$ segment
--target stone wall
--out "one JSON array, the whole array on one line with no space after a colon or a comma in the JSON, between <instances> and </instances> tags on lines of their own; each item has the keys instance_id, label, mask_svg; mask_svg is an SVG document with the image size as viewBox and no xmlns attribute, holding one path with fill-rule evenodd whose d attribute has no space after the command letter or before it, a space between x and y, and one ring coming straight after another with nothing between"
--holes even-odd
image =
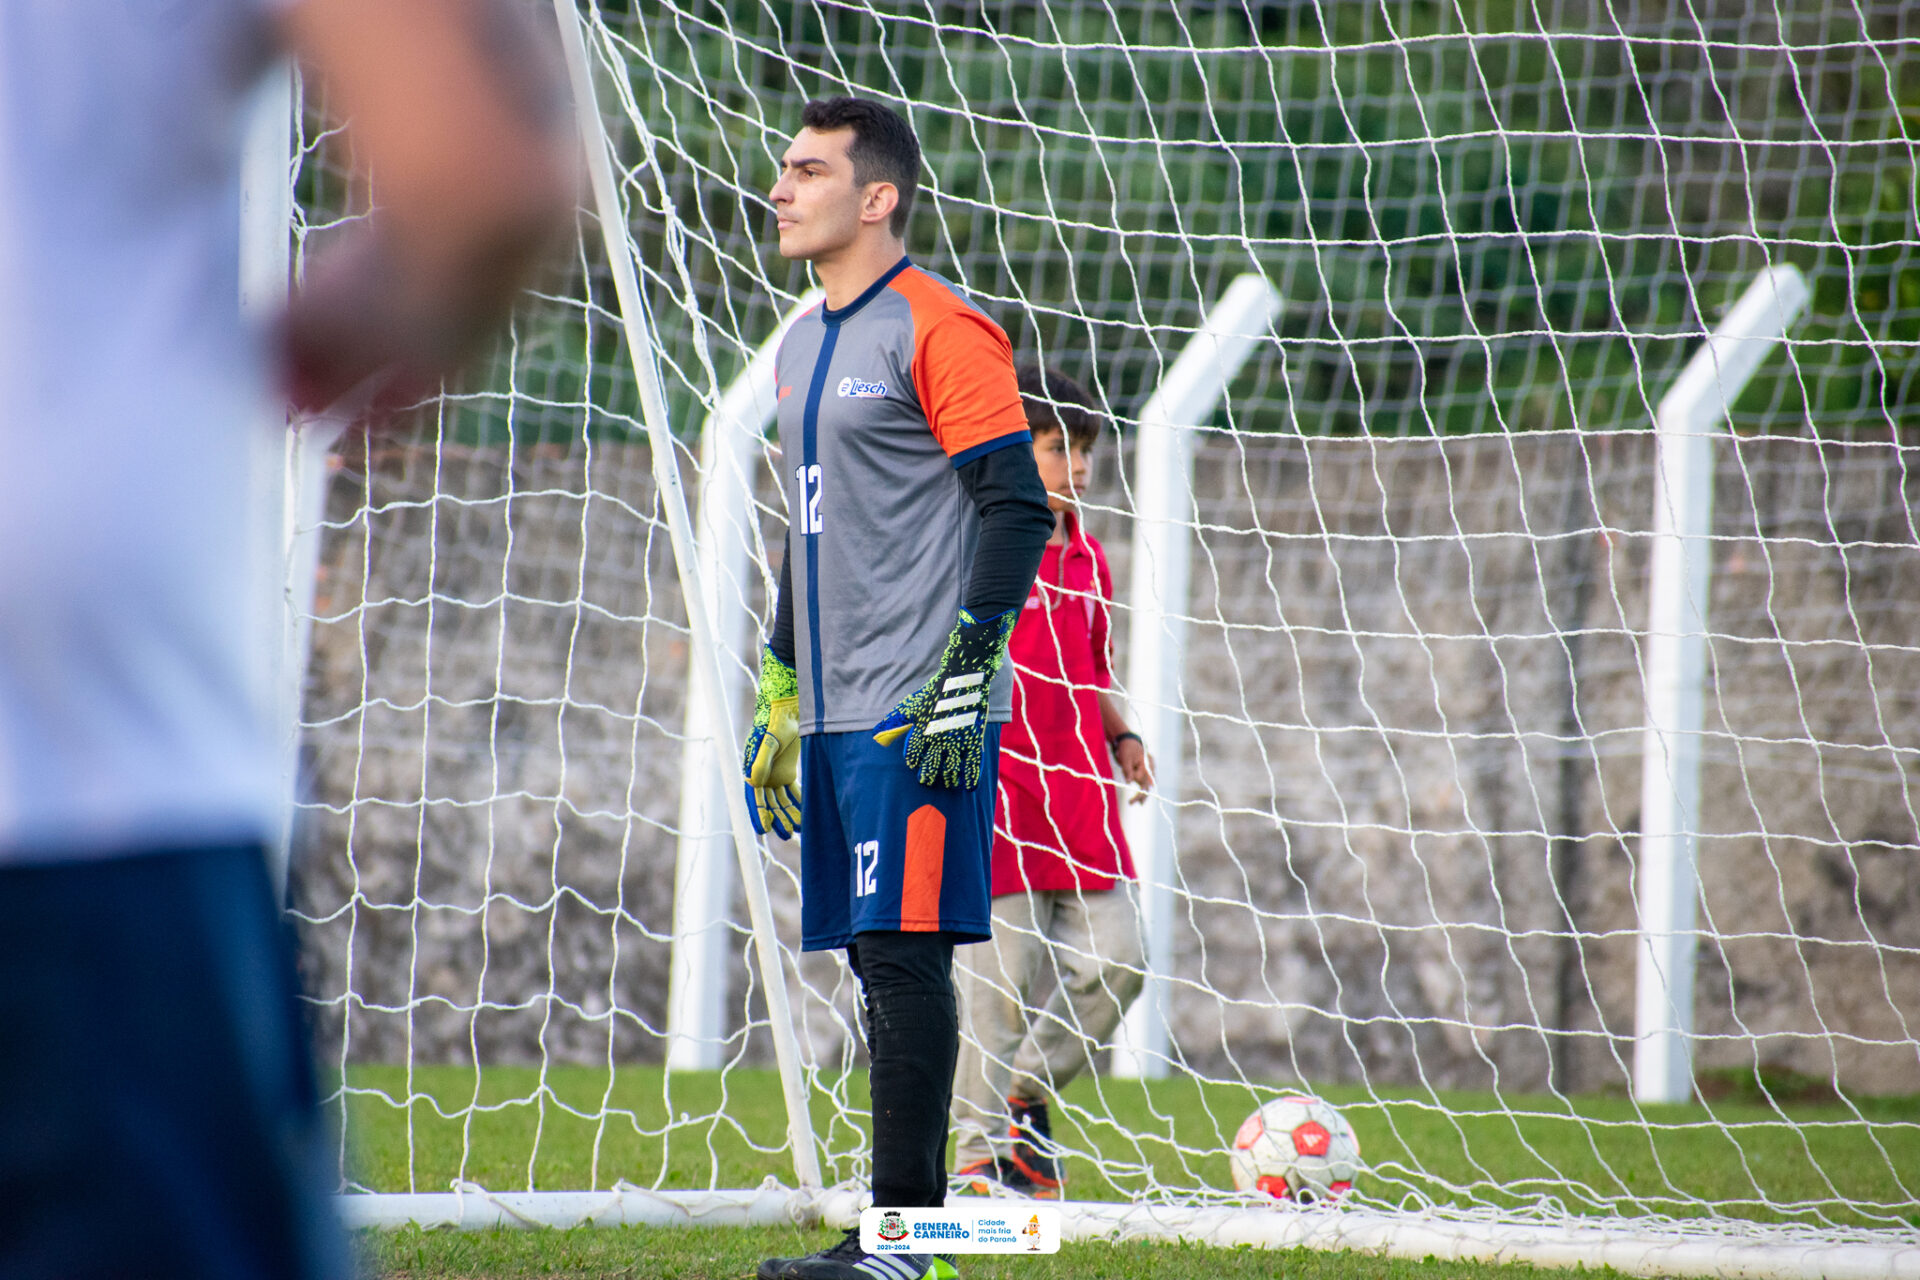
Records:
<instances>
[{"instance_id":1,"label":"stone wall","mask_svg":"<svg viewBox=\"0 0 1920 1280\"><path fill-rule=\"evenodd\" d=\"M1631 1060L1641 703L1636 629L1644 625L1652 443L1645 435L1538 434L1429 440L1215 437L1202 444L1195 479L1200 523L1184 701L1193 713L1182 805L1172 1020L1180 1053L1206 1073L1512 1088L1617 1086ZM299 833L296 896L326 1051L338 1060L649 1061L661 1056L687 630L643 446L602 444L432 452L400 448L350 459L334 483L307 708L308 796ZM1920 847L1910 775L1920 764L1920 563L1906 479L1913 455L1891 446L1792 439L1736 440L1720 450L1701 846L1703 929L1696 997L1702 1066L1786 1066L1869 1091L1913 1091L1920 1078ZM826 1064L846 1060L850 984L835 958L800 959L807 1051ZM1128 570L1127 487L1109 455L1090 496L1089 527L1106 541L1124 600ZM771 879L785 938L797 937L792 846L777 847ZM735 1042L754 1060L771 1052L757 1031ZM733 1008L752 1003L740 958Z\"/></svg>"}]
</instances>

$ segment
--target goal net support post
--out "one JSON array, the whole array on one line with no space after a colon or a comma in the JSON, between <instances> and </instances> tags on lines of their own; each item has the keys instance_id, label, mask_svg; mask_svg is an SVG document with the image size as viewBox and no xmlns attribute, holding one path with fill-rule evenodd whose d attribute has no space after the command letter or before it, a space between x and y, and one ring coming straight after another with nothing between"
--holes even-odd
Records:
<instances>
[{"instance_id":1,"label":"goal net support post","mask_svg":"<svg viewBox=\"0 0 1920 1280\"><path fill-rule=\"evenodd\" d=\"M279 742L284 820L267 849L270 877L277 893L285 893L298 749L298 726L305 665L305 637L312 600L299 596L299 584L313 581L298 575L299 548L295 544L299 498L300 434L287 432L286 409L268 403L252 438L250 458L253 543L257 555L254 597L258 611L253 686L264 721L286 736ZM265 75L250 104L242 147L239 199L239 286L241 309L248 322L263 329L276 322L288 302L291 253L289 230L293 219L292 132L296 95L292 64L283 60Z\"/></svg>"},{"instance_id":2,"label":"goal net support post","mask_svg":"<svg viewBox=\"0 0 1920 1280\"><path fill-rule=\"evenodd\" d=\"M1163 1078L1170 1064L1165 982L1172 969L1173 902L1178 890L1176 836L1188 721L1181 686L1186 656L1193 507L1193 448L1198 429L1212 418L1236 375L1270 332L1283 300L1264 276L1250 272L1237 276L1204 318L1140 412L1134 451L1134 498L1127 697L1133 716L1155 758L1155 787L1144 805L1126 805L1123 828L1135 859L1147 982L1124 1018L1111 1058L1111 1071L1122 1077Z\"/></svg>"},{"instance_id":3,"label":"goal net support post","mask_svg":"<svg viewBox=\"0 0 1920 1280\"><path fill-rule=\"evenodd\" d=\"M255 595L261 618L255 680L269 722L277 731L283 818L266 851L272 885L285 897L299 769L301 711L309 657L330 451L348 426L341 414L290 415L278 402L265 407L250 459L255 545L261 552ZM294 220L293 127L301 96L293 61L284 59L266 74L251 103L243 142L239 198L240 244L239 281L243 316L263 330L277 323L289 300L293 262L290 229Z\"/></svg>"},{"instance_id":4,"label":"goal net support post","mask_svg":"<svg viewBox=\"0 0 1920 1280\"><path fill-rule=\"evenodd\" d=\"M720 688L708 688L710 664L690 663L684 727L665 1058L670 1069L714 1070L722 1065L725 1047L734 872L732 835L727 816L741 785L737 759L723 755L721 719L736 723L743 693L758 667L747 601L747 582L756 571L753 476L776 405L776 359L781 340L793 320L824 298L817 290L803 296L723 394L702 427L698 505L698 553L719 655Z\"/></svg>"},{"instance_id":5,"label":"goal net support post","mask_svg":"<svg viewBox=\"0 0 1920 1280\"><path fill-rule=\"evenodd\" d=\"M1643 742L1642 817L1637 894L1640 919L1632 1091L1641 1102L1687 1102L1692 1096L1693 995L1696 951L1697 845L1711 571L1714 445L1734 401L1804 308L1809 287L1796 267L1780 264L1761 274L1692 357L1661 399L1656 412L1656 463L1645 680L1647 722Z\"/></svg>"}]
</instances>

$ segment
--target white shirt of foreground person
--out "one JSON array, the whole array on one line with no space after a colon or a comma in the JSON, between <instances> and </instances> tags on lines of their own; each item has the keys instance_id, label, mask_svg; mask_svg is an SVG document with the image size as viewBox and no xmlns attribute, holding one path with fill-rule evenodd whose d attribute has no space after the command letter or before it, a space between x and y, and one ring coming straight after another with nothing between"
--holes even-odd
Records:
<instances>
[{"instance_id":1,"label":"white shirt of foreground person","mask_svg":"<svg viewBox=\"0 0 1920 1280\"><path fill-rule=\"evenodd\" d=\"M0 3L0 865L112 855L130 850L262 839L277 816L276 757L247 672L265 637L252 593L262 549L248 529L251 434L275 429L263 337L241 321L238 274L238 142L249 92L272 55L274 0L5 0Z\"/></svg>"}]
</instances>

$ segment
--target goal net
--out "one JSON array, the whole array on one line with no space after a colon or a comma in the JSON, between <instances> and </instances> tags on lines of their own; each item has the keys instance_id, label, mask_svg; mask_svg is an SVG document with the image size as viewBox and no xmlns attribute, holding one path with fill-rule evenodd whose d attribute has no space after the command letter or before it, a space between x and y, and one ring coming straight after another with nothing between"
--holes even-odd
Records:
<instances>
[{"instance_id":1,"label":"goal net","mask_svg":"<svg viewBox=\"0 0 1920 1280\"><path fill-rule=\"evenodd\" d=\"M355 1212L599 1221L706 1192L747 1218L819 1169L810 1212L843 1215L869 1172L856 984L839 956L799 954L796 844L735 845L738 738L788 512L753 362L812 284L773 252L766 190L806 98L853 91L905 109L926 150L910 252L972 292L1017 348L1090 386L1110 416L1083 512L1115 568L1118 687L1163 771L1129 828L1142 854L1147 987L1120 1035L1053 1103L1076 1231L1472 1252L1711 1272L1751 1244L1815 1272L1855 1255L1890 1275L1920 1256L1920 540L1912 515L1920 481L1920 235L1914 223L1920 28L1899 2L1363 4L1074 0L1028 5L582 1L578 17L611 167L566 269L528 298L490 361L389 431L307 451L290 601L309 637L290 896ZM1366 1167L1340 1208L1301 1213L1234 1193L1227 1150L1255 1106L1303 1090L1343 1108ZM368 201L313 100L297 129L295 251ZM1668 393L1757 280L1782 339L1711 348L1701 396L1676 409ZM1248 275L1258 296L1229 323L1223 300ZM748 891L760 883L771 910L757 936Z\"/></svg>"}]
</instances>

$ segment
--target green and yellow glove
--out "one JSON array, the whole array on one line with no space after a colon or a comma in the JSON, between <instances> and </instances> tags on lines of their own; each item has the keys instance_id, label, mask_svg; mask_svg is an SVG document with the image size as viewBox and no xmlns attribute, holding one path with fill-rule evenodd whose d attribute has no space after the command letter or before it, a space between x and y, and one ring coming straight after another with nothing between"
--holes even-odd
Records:
<instances>
[{"instance_id":1,"label":"green and yellow glove","mask_svg":"<svg viewBox=\"0 0 1920 1280\"><path fill-rule=\"evenodd\" d=\"M767 648L763 648L760 677L752 726L746 740L742 763L748 803L756 831L786 839L798 832L801 825L801 792L798 777L801 752L796 671Z\"/></svg>"},{"instance_id":2,"label":"green and yellow glove","mask_svg":"<svg viewBox=\"0 0 1920 1280\"><path fill-rule=\"evenodd\" d=\"M979 621L962 608L933 677L905 699L875 727L874 740L888 746L905 734L904 759L923 785L953 789L974 789L981 782L990 687L1003 659L1018 609Z\"/></svg>"}]
</instances>

